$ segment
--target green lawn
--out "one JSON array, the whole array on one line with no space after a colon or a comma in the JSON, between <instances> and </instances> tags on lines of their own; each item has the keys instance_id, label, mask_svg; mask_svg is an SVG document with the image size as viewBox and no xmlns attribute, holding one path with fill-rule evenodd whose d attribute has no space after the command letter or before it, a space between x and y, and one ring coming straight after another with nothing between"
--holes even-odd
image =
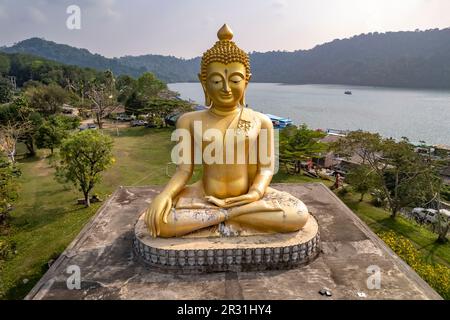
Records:
<instances>
[{"instance_id":1,"label":"green lawn","mask_svg":"<svg viewBox=\"0 0 450 320\"><path fill-rule=\"evenodd\" d=\"M75 203L82 195L69 185L61 185L54 180L54 171L45 157L48 153L39 151L37 157L25 160L20 163L22 174L20 181L20 197L12 214L10 236L7 238L15 244L17 253L1 267L0 284L0 298L20 298L24 297L46 270L47 262L60 254L75 237L90 218L99 209L100 204L95 204L87 209ZM114 136L114 153L116 160L115 165L106 172L102 183L95 188L94 192L105 200L119 185L134 185L163 184L169 179L166 175L166 165L170 160L171 143L169 138L171 133L168 129L152 130L144 128L120 131L120 136Z\"/></svg>"},{"instance_id":2,"label":"green lawn","mask_svg":"<svg viewBox=\"0 0 450 320\"><path fill-rule=\"evenodd\" d=\"M432 262L443 263L450 267L450 243L442 244L436 243L437 235L425 228L420 226L416 223L401 216L397 216L396 219L392 219L386 211L380 208L377 208L371 205L367 199L359 203L359 194L349 193L340 197L346 205L351 209L376 233L383 231L393 230L397 233L402 235L412 241L415 246L422 252L428 262Z\"/></svg>"},{"instance_id":3,"label":"green lawn","mask_svg":"<svg viewBox=\"0 0 450 320\"><path fill-rule=\"evenodd\" d=\"M45 157L48 153L40 151L37 157L20 161L20 167L22 171L20 197L12 214L10 235L2 238L15 243L17 252L0 267L0 298L23 298L39 279L47 269L47 262L60 254L75 237L90 218L95 214L101 204L96 204L87 209L75 203L82 195L71 187L58 184L53 177L54 171ZM103 182L93 191L105 200L119 185L139 185L164 184L169 178L165 172L173 173L174 167L168 164L170 160L170 151L172 146L169 129L132 128L121 130L118 137L115 131L110 131L115 141L114 147L115 163L104 175ZM449 263L450 245L434 245L434 234L403 219L390 220L387 213L371 206L365 202L360 204L350 195L343 199L375 232L382 228L391 229L408 237L425 252L430 260ZM316 182L320 180L299 175L291 176L281 172L274 177L273 182ZM192 180L197 180L201 173L197 169ZM332 185L327 180L326 185Z\"/></svg>"}]
</instances>

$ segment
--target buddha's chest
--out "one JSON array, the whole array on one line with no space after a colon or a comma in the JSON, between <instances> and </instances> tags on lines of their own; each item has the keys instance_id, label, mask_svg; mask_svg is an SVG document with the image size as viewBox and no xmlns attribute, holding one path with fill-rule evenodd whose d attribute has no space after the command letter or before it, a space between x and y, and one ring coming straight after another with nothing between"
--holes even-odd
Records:
<instances>
[{"instance_id":1,"label":"buddha's chest","mask_svg":"<svg viewBox=\"0 0 450 320\"><path fill-rule=\"evenodd\" d=\"M261 122L259 118L255 117L249 117L246 113L244 117L236 116L219 118L219 119L212 117L207 117L201 121L194 122L193 129L194 142L197 146L201 146L203 148L211 143L220 141L224 142L235 143L244 141L246 142L250 142L257 139L261 130Z\"/></svg>"}]
</instances>

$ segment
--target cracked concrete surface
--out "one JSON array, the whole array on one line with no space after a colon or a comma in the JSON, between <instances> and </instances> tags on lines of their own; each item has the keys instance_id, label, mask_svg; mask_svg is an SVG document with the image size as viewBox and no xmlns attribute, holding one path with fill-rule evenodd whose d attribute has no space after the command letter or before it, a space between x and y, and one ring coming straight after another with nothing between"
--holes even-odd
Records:
<instances>
[{"instance_id":1,"label":"cracked concrete surface","mask_svg":"<svg viewBox=\"0 0 450 320\"><path fill-rule=\"evenodd\" d=\"M399 258L323 184L274 184L275 188L288 192L304 201L319 223L323 251L318 258L309 265L297 269L278 271L250 272L235 272L188 275L161 273L141 263L131 250L135 222L161 187L120 187L109 199L30 292L25 299L233 299L441 299L439 295L431 288L408 266ZM367 289L368 266L377 265L381 271L381 288L373 290ZM66 281L71 276L66 269L72 265L79 265L81 273L81 289L68 290ZM325 287L332 291L332 297L321 296L318 292ZM358 296L362 291L367 297Z\"/></svg>"}]
</instances>

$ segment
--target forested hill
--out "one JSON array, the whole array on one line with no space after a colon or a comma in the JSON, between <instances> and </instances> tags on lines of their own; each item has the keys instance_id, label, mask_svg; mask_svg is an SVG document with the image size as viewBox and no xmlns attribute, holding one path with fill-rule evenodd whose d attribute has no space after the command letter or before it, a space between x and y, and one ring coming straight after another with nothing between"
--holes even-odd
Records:
<instances>
[{"instance_id":1,"label":"forested hill","mask_svg":"<svg viewBox=\"0 0 450 320\"><path fill-rule=\"evenodd\" d=\"M200 59L199 57L191 59L182 59L171 56L167 56L148 54L150 55L134 56L127 56L119 58L120 62L128 66L135 68L142 68L155 74L159 78L168 83L179 82L191 82L198 81L197 75L200 68Z\"/></svg>"},{"instance_id":2,"label":"forested hill","mask_svg":"<svg viewBox=\"0 0 450 320\"><path fill-rule=\"evenodd\" d=\"M317 46L310 50L302 50L291 52L281 52L251 53L253 82L273 82L299 84L339 84L423 88L450 88L450 29L407 32L372 33L355 36L349 39L337 40ZM127 56L120 58L109 59L83 49L79 49L36 38L32 38L19 43L11 47L0 49L9 52L27 52L65 63L101 69L111 68L115 73L135 75L145 70L153 72L159 78L167 82L176 82L197 81L200 59L196 58L187 60L174 57L157 55Z\"/></svg>"},{"instance_id":3,"label":"forested hill","mask_svg":"<svg viewBox=\"0 0 450 320\"><path fill-rule=\"evenodd\" d=\"M98 54L94 54L85 49L76 48L68 45L56 43L52 41L48 41L40 38L31 38L20 42L10 47L1 47L0 50L7 53L24 53L39 56L65 64L70 65L76 65L82 67L87 67L102 70L110 69L116 74L127 74L133 76L138 76L147 70L134 68L121 63L118 59L110 59Z\"/></svg>"},{"instance_id":4,"label":"forested hill","mask_svg":"<svg viewBox=\"0 0 450 320\"><path fill-rule=\"evenodd\" d=\"M30 86L36 86L40 84L48 85L51 84L57 84L62 87L68 87L69 84L73 84L81 81L86 83L91 80L101 75L101 72L91 68L84 68L77 66L64 64L33 55L20 53L13 53L9 54L0 52L0 85L5 83L3 81L10 76L15 77L17 87L21 87L27 84ZM4 86L0 86L0 94L5 93ZM0 104L4 103L0 100ZM10 83L8 79L8 85Z\"/></svg>"},{"instance_id":5,"label":"forested hill","mask_svg":"<svg viewBox=\"0 0 450 320\"><path fill-rule=\"evenodd\" d=\"M349 39L335 40L306 51L284 52L252 53L251 59L254 77L253 81L266 82L278 82L304 84L308 83L327 84L346 84L397 87L426 88L450 88L450 29L436 30L427 31L376 33L355 36Z\"/></svg>"}]
</instances>

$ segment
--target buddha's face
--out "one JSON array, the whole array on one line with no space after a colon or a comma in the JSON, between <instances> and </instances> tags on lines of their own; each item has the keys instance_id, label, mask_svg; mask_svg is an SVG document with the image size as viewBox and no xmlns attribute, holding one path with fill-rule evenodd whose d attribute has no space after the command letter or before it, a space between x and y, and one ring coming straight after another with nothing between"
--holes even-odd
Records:
<instances>
[{"instance_id":1,"label":"buddha's face","mask_svg":"<svg viewBox=\"0 0 450 320\"><path fill-rule=\"evenodd\" d=\"M212 62L207 67L207 72L206 83L201 83L206 94L212 102L213 106L231 108L236 107L240 102L242 105L245 91L247 86L246 75L246 71L245 67L242 63L236 62L225 64L218 62Z\"/></svg>"}]
</instances>

